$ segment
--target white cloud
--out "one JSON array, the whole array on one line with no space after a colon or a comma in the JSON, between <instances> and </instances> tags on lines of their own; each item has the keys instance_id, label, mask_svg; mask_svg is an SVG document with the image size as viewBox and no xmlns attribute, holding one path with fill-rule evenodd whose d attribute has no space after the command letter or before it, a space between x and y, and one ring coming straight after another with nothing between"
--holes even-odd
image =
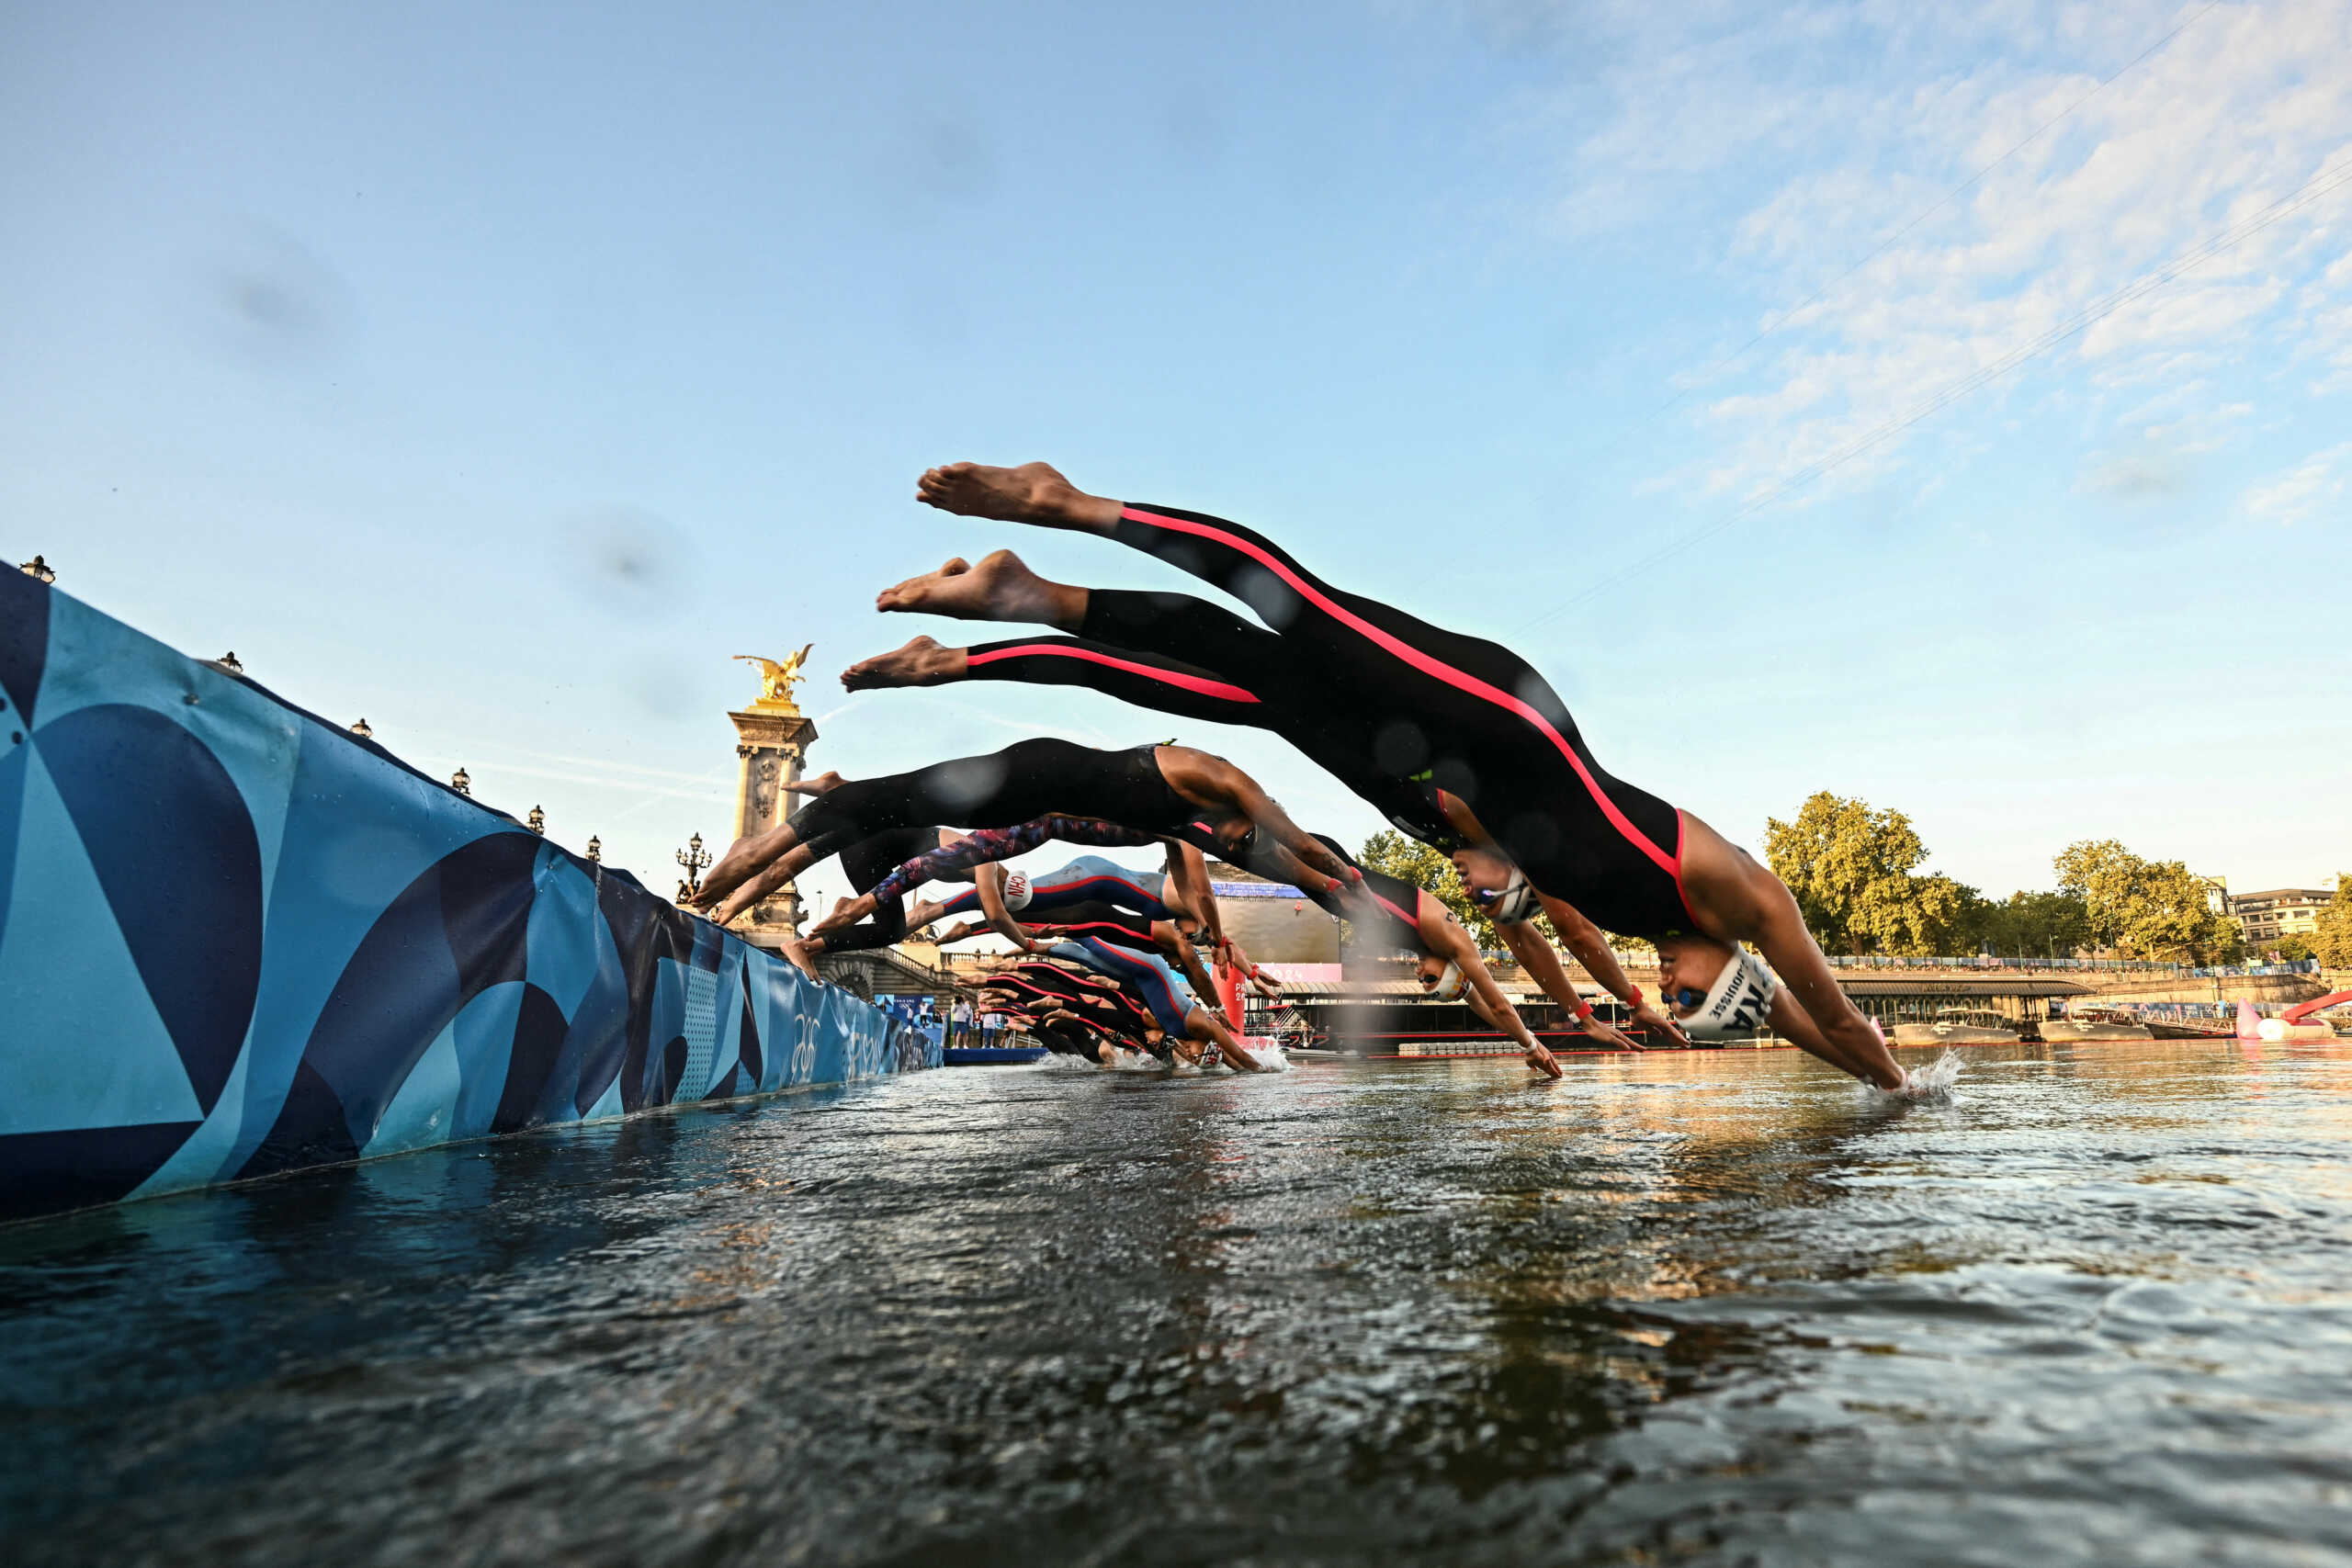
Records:
<instances>
[{"instance_id":1,"label":"white cloud","mask_svg":"<svg viewBox=\"0 0 2352 1568\"><path fill-rule=\"evenodd\" d=\"M2011 357L2084 382L2111 446L2136 435L2099 412L2098 397L2134 385L2160 390L2254 363L2312 363L2318 389L2352 386L2352 184L2346 184L2055 343L2051 335L2332 169L2352 168L2352 0L2233 0L2227 4L1997 5L1966 9L1847 0L1740 17L1722 7L1484 6L1487 26L1524 37L1548 19L1563 57L1589 62L1560 96L1575 152L1562 221L1591 229L1707 210L1730 246L1729 277L1758 293L1758 313L1693 371L1689 415L1714 449L1684 477L1736 500L1765 495ZM1856 485L1901 460L1897 434L1838 473ZM2224 424L2216 387L2210 405L2174 412L2205 443ZM2098 84L2184 22L2180 35L2102 88ZM1939 198L1998 158L2004 160L1923 219ZM1966 395L1999 397L2013 378Z\"/></svg>"},{"instance_id":2,"label":"white cloud","mask_svg":"<svg viewBox=\"0 0 2352 1568\"><path fill-rule=\"evenodd\" d=\"M2242 511L2251 518L2290 526L2324 514L2342 520L2352 499L2352 443L2345 443L2314 454L2298 466L2248 490L2241 501Z\"/></svg>"},{"instance_id":3,"label":"white cloud","mask_svg":"<svg viewBox=\"0 0 2352 1568\"><path fill-rule=\"evenodd\" d=\"M2167 457L2134 457L2108 459L2096 465L2084 475L2077 488L2121 501L2150 500L2177 493L2184 487L2185 478L2178 464Z\"/></svg>"}]
</instances>

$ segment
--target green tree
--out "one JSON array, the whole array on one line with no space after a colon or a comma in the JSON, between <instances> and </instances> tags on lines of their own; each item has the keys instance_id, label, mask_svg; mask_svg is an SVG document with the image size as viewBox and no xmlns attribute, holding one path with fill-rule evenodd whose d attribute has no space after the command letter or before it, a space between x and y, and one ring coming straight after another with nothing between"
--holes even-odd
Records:
<instances>
[{"instance_id":1,"label":"green tree","mask_svg":"<svg viewBox=\"0 0 2352 1568\"><path fill-rule=\"evenodd\" d=\"M2326 969L2352 969L2352 874L2338 874L2335 892L2330 903L2318 912L2312 942L2313 953Z\"/></svg>"},{"instance_id":2,"label":"green tree","mask_svg":"<svg viewBox=\"0 0 2352 1568\"><path fill-rule=\"evenodd\" d=\"M2243 949L2235 923L2211 908L2206 885L2179 861L2154 862L2141 858L2116 840L2076 841L2052 862L2063 891L2082 899L2092 941L2140 957L2197 963L2226 962Z\"/></svg>"},{"instance_id":3,"label":"green tree","mask_svg":"<svg viewBox=\"0 0 2352 1568\"><path fill-rule=\"evenodd\" d=\"M1770 867L1792 891L1809 926L1827 953L1926 954L1965 930L1973 892L1946 876L1915 874L1929 853L1905 815L1893 809L1874 811L1861 799L1846 799L1824 790L1806 799L1792 820L1768 819L1767 848Z\"/></svg>"},{"instance_id":4,"label":"green tree","mask_svg":"<svg viewBox=\"0 0 2352 1568\"><path fill-rule=\"evenodd\" d=\"M1989 906L1982 941L1996 953L2040 957L2067 957L2092 942L2086 904L2079 895L2062 891L2017 891L1999 905Z\"/></svg>"},{"instance_id":5,"label":"green tree","mask_svg":"<svg viewBox=\"0 0 2352 1568\"><path fill-rule=\"evenodd\" d=\"M1937 952L1946 953L1975 953L1989 945L1998 949L1998 930L2003 907L1984 897L1980 890L1971 886L1955 884L1956 908L1950 920L1935 933Z\"/></svg>"}]
</instances>

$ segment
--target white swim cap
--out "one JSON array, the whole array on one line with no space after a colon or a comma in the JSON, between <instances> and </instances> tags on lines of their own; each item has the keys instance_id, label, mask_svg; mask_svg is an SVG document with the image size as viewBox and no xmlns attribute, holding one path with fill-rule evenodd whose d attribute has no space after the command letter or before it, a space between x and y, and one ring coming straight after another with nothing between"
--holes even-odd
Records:
<instances>
[{"instance_id":1,"label":"white swim cap","mask_svg":"<svg viewBox=\"0 0 2352 1568\"><path fill-rule=\"evenodd\" d=\"M1013 869L1005 874L1001 889L1003 905L1008 911L1017 912L1025 908L1031 901L1033 894L1032 883L1026 873Z\"/></svg>"},{"instance_id":2,"label":"white swim cap","mask_svg":"<svg viewBox=\"0 0 2352 1568\"><path fill-rule=\"evenodd\" d=\"M1509 924L1530 919L1542 910L1535 888L1529 885L1523 872L1514 867L1510 881L1503 889L1487 896L1484 901L1487 913L1498 924Z\"/></svg>"},{"instance_id":3,"label":"white swim cap","mask_svg":"<svg viewBox=\"0 0 2352 1568\"><path fill-rule=\"evenodd\" d=\"M1438 1000L1450 1001L1460 999L1467 990L1467 980L1457 963L1449 960L1443 971L1424 994Z\"/></svg>"},{"instance_id":4,"label":"white swim cap","mask_svg":"<svg viewBox=\"0 0 2352 1568\"><path fill-rule=\"evenodd\" d=\"M1736 949L1704 999L1691 1015L1680 1021L1686 1032L1694 1038L1719 1039L1750 1036L1765 1023L1779 984L1759 960L1743 949Z\"/></svg>"}]
</instances>

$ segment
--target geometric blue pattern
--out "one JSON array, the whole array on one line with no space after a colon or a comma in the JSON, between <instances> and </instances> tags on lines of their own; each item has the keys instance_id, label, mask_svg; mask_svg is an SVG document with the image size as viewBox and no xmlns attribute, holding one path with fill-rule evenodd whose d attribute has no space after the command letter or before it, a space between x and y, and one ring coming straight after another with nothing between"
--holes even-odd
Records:
<instances>
[{"instance_id":1,"label":"geometric blue pattern","mask_svg":"<svg viewBox=\"0 0 2352 1568\"><path fill-rule=\"evenodd\" d=\"M940 1065L938 1044L911 1026L679 909L624 873L586 862L252 682L184 656L24 574L0 570L0 1220L522 1130Z\"/></svg>"}]
</instances>

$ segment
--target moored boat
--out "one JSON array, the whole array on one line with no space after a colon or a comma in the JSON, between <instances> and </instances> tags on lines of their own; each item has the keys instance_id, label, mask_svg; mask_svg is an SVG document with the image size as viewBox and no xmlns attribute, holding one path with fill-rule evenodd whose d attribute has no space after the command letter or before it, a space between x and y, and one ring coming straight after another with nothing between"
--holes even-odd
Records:
<instances>
[{"instance_id":1,"label":"moored boat","mask_svg":"<svg viewBox=\"0 0 2352 1568\"><path fill-rule=\"evenodd\" d=\"M1932 1022L1906 1021L1894 1025L1892 1043L1901 1045L2014 1043L2019 1040L2019 1029L2000 1015L1989 1010L1950 1007L1939 1010Z\"/></svg>"},{"instance_id":2,"label":"moored boat","mask_svg":"<svg viewBox=\"0 0 2352 1568\"><path fill-rule=\"evenodd\" d=\"M2147 1040L2155 1037L2152 1029L2134 1017L2117 1009L2105 1007L2080 1007L2042 1021L2040 1031L2045 1042L2057 1043L2117 1040Z\"/></svg>"}]
</instances>

